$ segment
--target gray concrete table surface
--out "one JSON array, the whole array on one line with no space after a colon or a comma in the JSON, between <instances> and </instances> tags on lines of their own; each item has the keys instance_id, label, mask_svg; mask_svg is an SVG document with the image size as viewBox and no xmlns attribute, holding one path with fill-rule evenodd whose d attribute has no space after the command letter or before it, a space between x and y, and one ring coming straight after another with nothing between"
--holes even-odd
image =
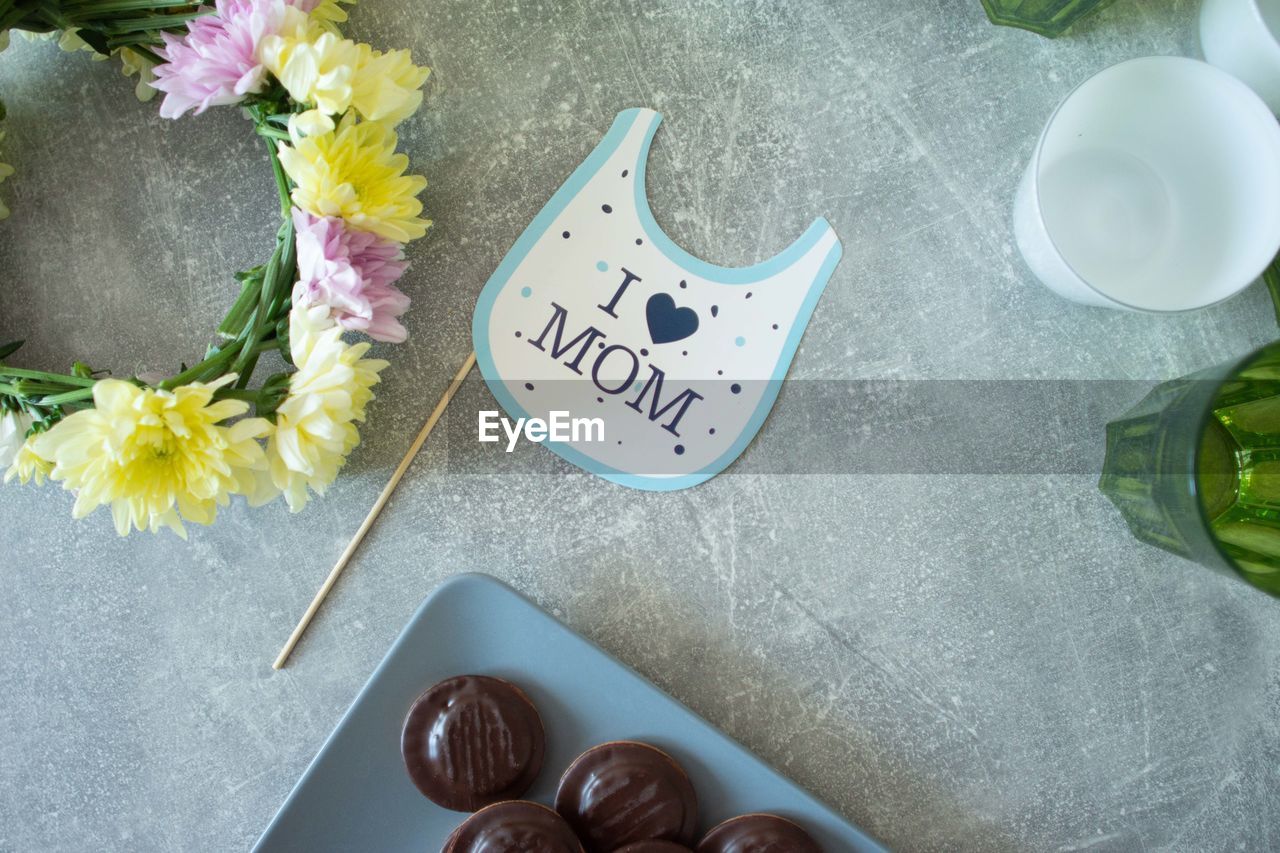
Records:
<instances>
[{"instance_id":1,"label":"gray concrete table surface","mask_svg":"<svg viewBox=\"0 0 1280 853\"><path fill-rule=\"evenodd\" d=\"M1237 356L1276 335L1272 311L1261 287L1199 314L1159 318L1079 308L1038 287L1017 256L1009 224L1010 200L1037 133L1057 101L1086 76L1118 60L1150 54L1197 55L1196 2L1122 0L1057 43L988 24L976 0L548 2L366 0L353 9L349 33L382 47L405 46L433 69L426 110L403 127L403 147L432 182L424 198L436 227L411 249L409 343L376 349L393 360L360 447L333 491L302 514L234 505L184 543L169 534L117 538L104 511L75 524L66 491L4 486L0 499L0 850L239 850L251 845L419 601L447 575L477 569L506 579L895 848L906 850L1280 849L1280 605L1263 595L1133 541L1095 485L1100 446L1091 446L1088 471L727 474L688 492L643 495L577 472L533 447L533 467L493 474L450 463L476 411L456 411L450 439L427 445L285 672L268 664L470 346L470 314L479 289L522 228L624 107L647 105L666 113L648 176L656 217L680 244L715 263L748 264L778 251L817 214L829 217L846 251L791 368L794 379L1166 379ZM73 356L116 371L165 370L196 356L230 300L229 272L263 261L275 217L267 160L235 109L170 123L136 100L115 67L19 40L0 59L0 90L10 112L3 152L21 171L0 188L15 214L0 227L0 339L26 336L23 364L62 369ZM488 398L474 373L466 393Z\"/></svg>"}]
</instances>

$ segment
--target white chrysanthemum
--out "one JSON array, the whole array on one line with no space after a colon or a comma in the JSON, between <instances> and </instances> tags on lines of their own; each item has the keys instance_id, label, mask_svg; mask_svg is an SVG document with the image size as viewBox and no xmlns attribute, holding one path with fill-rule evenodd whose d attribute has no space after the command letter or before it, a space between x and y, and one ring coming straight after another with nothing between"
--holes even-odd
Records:
<instances>
[{"instance_id":1,"label":"white chrysanthemum","mask_svg":"<svg viewBox=\"0 0 1280 853\"><path fill-rule=\"evenodd\" d=\"M26 440L26 435L33 422L32 417L24 412L5 411L0 414L0 469L7 469L14 461Z\"/></svg>"},{"instance_id":2,"label":"white chrysanthemum","mask_svg":"<svg viewBox=\"0 0 1280 853\"><path fill-rule=\"evenodd\" d=\"M283 494L292 512L300 511L309 500L308 490L322 496L360 440L356 422L364 422L367 403L373 398L372 386L379 382L379 373L389 364L383 360L362 358L371 345L367 343L348 344L341 339L342 330L329 318L327 306L319 305L306 309L297 306L290 314L290 348L297 370L290 378L289 394L276 410L276 426L270 437L267 450L272 485ZM260 491L254 498L259 502L267 495Z\"/></svg>"}]
</instances>

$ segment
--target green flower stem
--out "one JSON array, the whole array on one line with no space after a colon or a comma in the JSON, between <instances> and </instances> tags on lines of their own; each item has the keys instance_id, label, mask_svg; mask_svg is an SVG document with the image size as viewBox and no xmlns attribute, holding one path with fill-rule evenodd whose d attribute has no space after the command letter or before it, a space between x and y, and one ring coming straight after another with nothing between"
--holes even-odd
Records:
<instances>
[{"instance_id":1,"label":"green flower stem","mask_svg":"<svg viewBox=\"0 0 1280 853\"><path fill-rule=\"evenodd\" d=\"M255 343L265 335L265 329L268 319L265 315L270 302L271 295L277 279L280 275L286 249L285 226L282 225L271 257L265 269L260 290L258 294L259 299L252 336ZM291 223L285 223L290 225L287 236L292 237Z\"/></svg>"},{"instance_id":2,"label":"green flower stem","mask_svg":"<svg viewBox=\"0 0 1280 853\"><path fill-rule=\"evenodd\" d=\"M209 375L216 376L221 375L227 366L239 352L244 342L242 338L228 343L221 349L198 364L160 383L157 387L163 390L170 390L192 381L197 381Z\"/></svg>"},{"instance_id":3,"label":"green flower stem","mask_svg":"<svg viewBox=\"0 0 1280 853\"><path fill-rule=\"evenodd\" d=\"M5 11L0 11L0 32L6 32L11 28L23 22L25 11L21 9L12 9Z\"/></svg>"},{"instance_id":4,"label":"green flower stem","mask_svg":"<svg viewBox=\"0 0 1280 853\"><path fill-rule=\"evenodd\" d=\"M270 309L278 293L291 285L295 276L296 263L292 220L286 218L278 232L276 246L263 274L259 303L249 328L248 343L241 351L232 370L240 375L235 386L242 389L247 385L257 361L256 346L274 330L275 318L271 316Z\"/></svg>"},{"instance_id":5,"label":"green flower stem","mask_svg":"<svg viewBox=\"0 0 1280 853\"><path fill-rule=\"evenodd\" d=\"M233 339L239 336L245 325L251 317L257 301L261 284L260 280L253 278L243 281L241 291L235 302L222 322L217 328L217 332L222 336Z\"/></svg>"},{"instance_id":6,"label":"green flower stem","mask_svg":"<svg viewBox=\"0 0 1280 853\"><path fill-rule=\"evenodd\" d=\"M267 126L267 125L260 124L255 126L255 132L259 135L271 139L289 142L291 138L286 130Z\"/></svg>"},{"instance_id":7,"label":"green flower stem","mask_svg":"<svg viewBox=\"0 0 1280 853\"><path fill-rule=\"evenodd\" d=\"M84 387L91 387L97 380L89 378L7 366L0 364L0 376L8 376L18 378L40 380L67 386Z\"/></svg>"},{"instance_id":8,"label":"green flower stem","mask_svg":"<svg viewBox=\"0 0 1280 853\"><path fill-rule=\"evenodd\" d=\"M214 399L231 399L244 401L256 405L260 402L261 395L258 391L236 388L223 387L214 392Z\"/></svg>"},{"instance_id":9,"label":"green flower stem","mask_svg":"<svg viewBox=\"0 0 1280 853\"><path fill-rule=\"evenodd\" d=\"M60 394L72 390L63 384L42 382L35 380L25 379L13 384L20 395L27 397L33 397L45 395Z\"/></svg>"},{"instance_id":10,"label":"green flower stem","mask_svg":"<svg viewBox=\"0 0 1280 853\"><path fill-rule=\"evenodd\" d=\"M181 27L195 19L212 13L214 9L211 8L196 12L146 16L113 21L112 23L93 27L106 34L116 35L129 32L146 31L154 31Z\"/></svg>"},{"instance_id":11,"label":"green flower stem","mask_svg":"<svg viewBox=\"0 0 1280 853\"><path fill-rule=\"evenodd\" d=\"M42 406L51 406L80 401L90 399L93 394L93 388L83 388L77 390L51 396L47 396L39 400L38 404Z\"/></svg>"},{"instance_id":12,"label":"green flower stem","mask_svg":"<svg viewBox=\"0 0 1280 853\"><path fill-rule=\"evenodd\" d=\"M196 5L186 0L94 0L90 2L78 3L72 2L63 4L69 19L76 22L115 18L119 12L188 7Z\"/></svg>"},{"instance_id":13,"label":"green flower stem","mask_svg":"<svg viewBox=\"0 0 1280 853\"><path fill-rule=\"evenodd\" d=\"M259 356L256 345L243 351L249 354L244 361L243 367L238 372L238 376L233 388L235 390L242 390L246 389L253 372L256 367Z\"/></svg>"},{"instance_id":14,"label":"green flower stem","mask_svg":"<svg viewBox=\"0 0 1280 853\"><path fill-rule=\"evenodd\" d=\"M255 131L262 137L267 148L277 187L283 221L277 235L276 245L260 279L246 280L236 301L217 331L226 336L235 335L237 339L201 364L222 369L234 359L230 371L239 374L233 390L243 391L250 381L259 356L277 346L274 334L276 324L282 318L281 308L289 304L288 299L296 274L296 250L291 214L290 183L279 160L274 138L288 139L288 134L264 126L262 117L256 113ZM162 387L171 388L204 375L205 371L195 372L202 366L198 366L163 383Z\"/></svg>"},{"instance_id":15,"label":"green flower stem","mask_svg":"<svg viewBox=\"0 0 1280 853\"><path fill-rule=\"evenodd\" d=\"M284 247L282 259L274 281L268 282L268 286L264 293L264 301L268 309L267 314L268 330L274 329L275 323L278 319L279 305L288 301L296 278L297 266L295 234L292 218L287 216L284 225L283 233L280 239Z\"/></svg>"},{"instance_id":16,"label":"green flower stem","mask_svg":"<svg viewBox=\"0 0 1280 853\"><path fill-rule=\"evenodd\" d=\"M280 275L271 295L266 315L268 320L266 335L273 335L279 321L287 316L292 307L292 290L297 277L296 246L293 237L292 223L290 223L290 237Z\"/></svg>"},{"instance_id":17,"label":"green flower stem","mask_svg":"<svg viewBox=\"0 0 1280 853\"><path fill-rule=\"evenodd\" d=\"M160 65L166 61L162 58L151 49L140 44L130 46L132 50L141 55L154 65Z\"/></svg>"},{"instance_id":18,"label":"green flower stem","mask_svg":"<svg viewBox=\"0 0 1280 853\"><path fill-rule=\"evenodd\" d=\"M274 334L276 323L280 318L278 310L271 310L279 299L278 293L289 294L296 275L296 256L292 220L285 220L278 234L276 247L262 277L260 286L243 288L241 295L252 307L236 337L200 363L160 383L159 388L169 390L189 382L211 379L228 372L238 373L236 390L243 390L250 380L259 355L275 348L277 344ZM229 325L225 319L220 330Z\"/></svg>"},{"instance_id":19,"label":"green flower stem","mask_svg":"<svg viewBox=\"0 0 1280 853\"><path fill-rule=\"evenodd\" d=\"M198 364L160 383L156 387L162 390L170 390L193 381L205 381L216 378L226 372L226 365L234 356L240 353L245 343L245 339L240 339L228 343L225 347ZM254 356L275 349L277 342L273 336L256 344L252 349Z\"/></svg>"},{"instance_id":20,"label":"green flower stem","mask_svg":"<svg viewBox=\"0 0 1280 853\"><path fill-rule=\"evenodd\" d=\"M147 48L147 45L159 46L161 42L157 35L151 31L133 34L120 36L113 36L107 39L107 44L109 48L113 49L126 47L139 52L144 52L155 58L155 64L159 64L164 61Z\"/></svg>"},{"instance_id":21,"label":"green flower stem","mask_svg":"<svg viewBox=\"0 0 1280 853\"><path fill-rule=\"evenodd\" d=\"M291 207L290 182L279 159L277 147L272 140L275 136L268 138L265 134L263 138L268 150L281 206L281 216L286 219L291 219ZM286 132L285 139L289 137Z\"/></svg>"}]
</instances>

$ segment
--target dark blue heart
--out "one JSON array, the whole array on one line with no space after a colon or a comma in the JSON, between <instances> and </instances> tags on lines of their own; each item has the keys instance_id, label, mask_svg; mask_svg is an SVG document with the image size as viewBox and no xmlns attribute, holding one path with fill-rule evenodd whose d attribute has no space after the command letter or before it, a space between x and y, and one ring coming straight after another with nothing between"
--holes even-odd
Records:
<instances>
[{"instance_id":1,"label":"dark blue heart","mask_svg":"<svg viewBox=\"0 0 1280 853\"><path fill-rule=\"evenodd\" d=\"M693 309L686 307L677 307L673 298L665 293L657 293L648 299L646 307L646 318L650 336L654 344L662 344L678 341L688 337L695 333L699 324L698 316Z\"/></svg>"}]
</instances>

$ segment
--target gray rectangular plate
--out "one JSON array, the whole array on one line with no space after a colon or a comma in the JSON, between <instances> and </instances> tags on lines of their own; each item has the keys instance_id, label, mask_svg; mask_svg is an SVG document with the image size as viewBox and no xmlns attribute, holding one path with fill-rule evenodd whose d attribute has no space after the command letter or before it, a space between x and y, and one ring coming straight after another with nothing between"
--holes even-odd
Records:
<instances>
[{"instance_id":1,"label":"gray rectangular plate","mask_svg":"<svg viewBox=\"0 0 1280 853\"><path fill-rule=\"evenodd\" d=\"M560 773L586 748L609 740L634 739L652 743L674 756L689 773L698 794L703 830L722 819L753 811L772 811L803 824L827 851L883 851L878 844L699 717L501 582L483 574L458 575L439 586L416 612L253 848L260 853L279 851L436 851L465 815L440 808L424 798L409 780L400 755L402 721L413 700L432 683L457 674L486 674L508 679L524 689L538 707L548 733L543 772L527 798L551 804Z\"/></svg>"}]
</instances>

